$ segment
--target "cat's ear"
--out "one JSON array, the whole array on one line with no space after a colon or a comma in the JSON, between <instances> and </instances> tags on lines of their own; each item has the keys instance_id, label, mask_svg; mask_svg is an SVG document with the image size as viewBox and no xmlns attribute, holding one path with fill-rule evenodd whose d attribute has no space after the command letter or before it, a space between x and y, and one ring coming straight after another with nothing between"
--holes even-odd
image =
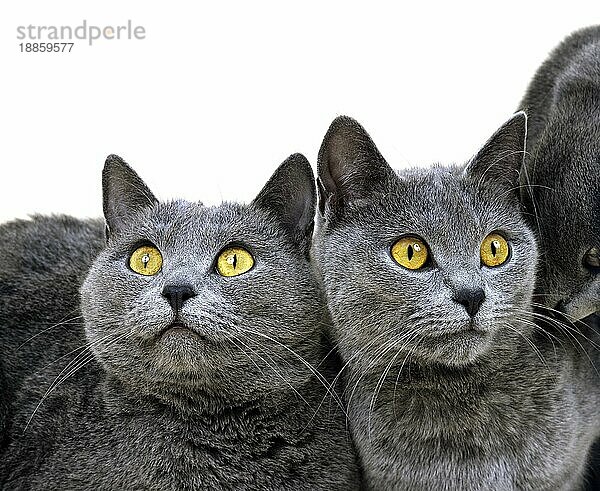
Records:
<instances>
[{"instance_id":1,"label":"cat's ear","mask_svg":"<svg viewBox=\"0 0 600 491\"><path fill-rule=\"evenodd\" d=\"M525 154L527 131L527 118L525 113L521 111L515 114L498 129L466 166L465 173L474 178L479 184L489 183L497 188L518 198L519 194L519 177L523 165Z\"/></svg>"},{"instance_id":2,"label":"cat's ear","mask_svg":"<svg viewBox=\"0 0 600 491\"><path fill-rule=\"evenodd\" d=\"M318 175L319 209L323 216L327 207L335 213L341 211L346 204L355 199L367 198L373 189L384 180L395 174L382 156L366 131L355 119L345 116L335 118L325 136L318 155Z\"/></svg>"},{"instance_id":3,"label":"cat's ear","mask_svg":"<svg viewBox=\"0 0 600 491\"><path fill-rule=\"evenodd\" d=\"M312 169L307 159L302 154L293 154L284 161L274 173L254 200L253 205L266 210L276 216L283 227L303 253L308 254L310 247L314 223L316 196L314 177Z\"/></svg>"},{"instance_id":4,"label":"cat's ear","mask_svg":"<svg viewBox=\"0 0 600 491\"><path fill-rule=\"evenodd\" d=\"M103 196L103 210L107 228L106 233L108 238L117 233L125 227L133 215L146 208L155 205L157 199L138 175L130 166L117 155L108 155L102 174Z\"/></svg>"}]
</instances>

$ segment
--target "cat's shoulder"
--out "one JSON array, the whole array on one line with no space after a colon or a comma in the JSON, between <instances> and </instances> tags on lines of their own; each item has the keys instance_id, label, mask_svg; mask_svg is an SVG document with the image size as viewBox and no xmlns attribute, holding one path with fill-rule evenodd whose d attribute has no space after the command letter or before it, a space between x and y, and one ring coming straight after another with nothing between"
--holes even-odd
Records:
<instances>
[{"instance_id":1,"label":"cat's shoulder","mask_svg":"<svg viewBox=\"0 0 600 491\"><path fill-rule=\"evenodd\" d=\"M562 41L552 52L549 59L564 59L568 60L572 58L573 54L581 50L585 46L600 42L600 24L579 29L566 36Z\"/></svg>"},{"instance_id":2,"label":"cat's shoulder","mask_svg":"<svg viewBox=\"0 0 600 491\"><path fill-rule=\"evenodd\" d=\"M0 275L5 276L17 273L33 276L59 270L72 271L90 263L97 255L104 243L104 222L99 219L81 219L64 215L35 215L28 219L18 219L0 225L0 261L3 266Z\"/></svg>"},{"instance_id":3,"label":"cat's shoulder","mask_svg":"<svg viewBox=\"0 0 600 491\"><path fill-rule=\"evenodd\" d=\"M570 93L580 93L590 86L596 89L600 87L600 26L592 26L577 31L566 38L555 48L548 59L540 69L538 78L546 78L549 83L553 80L552 98L555 105Z\"/></svg>"}]
</instances>

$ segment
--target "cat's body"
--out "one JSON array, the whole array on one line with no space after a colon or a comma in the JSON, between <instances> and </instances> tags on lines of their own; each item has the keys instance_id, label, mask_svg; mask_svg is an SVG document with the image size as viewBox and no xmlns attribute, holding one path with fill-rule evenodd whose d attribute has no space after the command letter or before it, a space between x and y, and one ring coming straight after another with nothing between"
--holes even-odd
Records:
<instances>
[{"instance_id":1,"label":"cat's body","mask_svg":"<svg viewBox=\"0 0 600 491\"><path fill-rule=\"evenodd\" d=\"M560 346L554 359L552 342L539 339L532 339L544 358L544 363L525 341L515 343L514 353L490 353L496 360L483 360L482 367L471 367L467 370L453 370L437 367L429 370L406 362L399 377L399 368L406 356L399 356L399 365L388 367L391 357L370 368L371 376L353 370L345 383L353 395L348 410L351 428L361 459L369 489L439 490L566 490L579 489L583 482L588 453L598 426L598 415L594 412L600 399L582 392L571 382L576 378L586 380L591 367L583 360L575 366L570 365L570 360L585 358L573 347L565 353ZM385 381L380 378L389 369Z\"/></svg>"},{"instance_id":2,"label":"cat's body","mask_svg":"<svg viewBox=\"0 0 600 491\"><path fill-rule=\"evenodd\" d=\"M189 407L175 407L148 394L131 392L106 375L96 363L92 363L64 382L40 407L26 430L27 421L44 395L48 380L47 376L30 379L14 404L19 407L11 443L0 466L3 472L3 489L233 489L344 489L356 487L357 480L341 425L332 421L327 402L311 421L313 412L327 395L314 390L315 380L308 380L306 386L294 387L307 401L302 401L293 391L230 406L230 401L219 401L210 396L204 401L186 401ZM332 470L342 471L337 476Z\"/></svg>"},{"instance_id":3,"label":"cat's body","mask_svg":"<svg viewBox=\"0 0 600 491\"><path fill-rule=\"evenodd\" d=\"M538 236L542 258L536 300L546 314L558 309L571 321L582 319L600 310L600 25L576 31L566 38L552 53L535 74L520 105L527 112L530 122L527 141L528 152L521 181L522 200L527 209L529 223Z\"/></svg>"},{"instance_id":4,"label":"cat's body","mask_svg":"<svg viewBox=\"0 0 600 491\"><path fill-rule=\"evenodd\" d=\"M10 399L8 395L8 383L6 379L6 375L2 360L0 357L0 455L1 455L6 444L7 432L7 428L9 416L9 403Z\"/></svg>"},{"instance_id":5,"label":"cat's body","mask_svg":"<svg viewBox=\"0 0 600 491\"><path fill-rule=\"evenodd\" d=\"M30 220L18 220L0 225L0 327L3 371L6 387L0 394L0 398L6 401L13 398L20 389L25 379L50 363L66 355L67 361L78 353L68 353L82 346L86 343L79 303L79 290L92 263L105 244L104 224L103 220L81 220L66 216L35 216Z\"/></svg>"},{"instance_id":6,"label":"cat's body","mask_svg":"<svg viewBox=\"0 0 600 491\"><path fill-rule=\"evenodd\" d=\"M0 465L0 486L4 489L352 489L358 487L358 469L343 415L324 381L335 376L335 367L324 359L328 349L322 339L323 303L304 250L310 238L314 200L308 162L297 156L284 163L252 204L211 207L181 201L158 203L140 179L119 158L107 163L104 176L108 245L101 222L47 217L6 226L25 237L13 258L23 269L13 269L15 285L38 262L40 250L27 246L37 240L57 249L44 256L53 265L39 268L36 301L30 301L25 285L3 308L3 315L21 311L17 299L27 307L27 323L0 325L2 353L11 348L5 373L10 382L7 443ZM227 277L217 272L214 255L230 243L250 249L255 261L249 271ZM137 274L131 250L150 241L161 250L163 266L152 275ZM70 314L75 318L80 307L85 326L73 320L60 335L57 326L24 343L29 338ZM74 246L62 251L60 231L66 219ZM86 348L58 358L86 343ZM179 284L190 289L182 296ZM58 226L58 236L48 230Z\"/></svg>"},{"instance_id":7,"label":"cat's body","mask_svg":"<svg viewBox=\"0 0 600 491\"><path fill-rule=\"evenodd\" d=\"M583 482L588 449L600 430L600 386L588 357L592 346L581 347L554 324L544 331L534 324L530 308L537 256L534 237L520 215L516 182L525 136L524 116L518 115L496 133L467 167L438 167L394 173L360 125L348 118L338 118L331 126L319 154L320 203L321 215L314 249L333 322L333 335L344 365L344 393L352 432L368 489L439 490L577 489ZM500 265L485 266L479 250L497 232L505 237L510 248ZM429 252L425 262L412 270L395 259L394 248L406 237L416 241L408 256L409 260L425 247ZM502 249L499 237L494 251Z\"/></svg>"}]
</instances>

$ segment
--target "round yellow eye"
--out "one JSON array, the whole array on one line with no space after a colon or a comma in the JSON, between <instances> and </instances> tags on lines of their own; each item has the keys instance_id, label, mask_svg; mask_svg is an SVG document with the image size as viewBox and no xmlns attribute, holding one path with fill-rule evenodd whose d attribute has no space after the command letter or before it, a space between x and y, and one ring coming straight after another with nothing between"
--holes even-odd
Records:
<instances>
[{"instance_id":1,"label":"round yellow eye","mask_svg":"<svg viewBox=\"0 0 600 491\"><path fill-rule=\"evenodd\" d=\"M254 264L254 260L251 254L246 250L240 247L230 247L223 251L222 251L217 260L217 270L222 276L229 277L237 276L250 270Z\"/></svg>"},{"instance_id":2,"label":"round yellow eye","mask_svg":"<svg viewBox=\"0 0 600 491\"><path fill-rule=\"evenodd\" d=\"M135 250L130 257L129 264L131 269L137 273L148 276L154 275L159 272L162 266L162 256L159 250L153 246L148 245L146 246L142 246Z\"/></svg>"},{"instance_id":3,"label":"round yellow eye","mask_svg":"<svg viewBox=\"0 0 600 491\"><path fill-rule=\"evenodd\" d=\"M396 242L392 247L391 252L392 256L397 263L408 269L415 270L421 268L426 263L428 256L428 249L423 241L415 237L403 237Z\"/></svg>"},{"instance_id":4,"label":"round yellow eye","mask_svg":"<svg viewBox=\"0 0 600 491\"><path fill-rule=\"evenodd\" d=\"M481 262L488 267L495 267L501 265L508 259L509 253L509 245L505 238L495 232L487 236L483 241L481 245L480 252Z\"/></svg>"}]
</instances>

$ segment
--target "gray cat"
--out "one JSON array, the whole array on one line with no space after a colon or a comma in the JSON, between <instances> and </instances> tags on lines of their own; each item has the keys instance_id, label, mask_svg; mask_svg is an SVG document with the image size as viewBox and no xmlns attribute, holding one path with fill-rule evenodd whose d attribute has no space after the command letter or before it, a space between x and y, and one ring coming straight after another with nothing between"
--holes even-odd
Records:
<instances>
[{"instance_id":1,"label":"gray cat","mask_svg":"<svg viewBox=\"0 0 600 491\"><path fill-rule=\"evenodd\" d=\"M316 197L312 172L305 158L296 154L284 162L250 205L227 203L214 207L182 201L159 203L137 174L117 156L108 157L103 176L107 244L100 246L104 233L98 221L83 222L65 218L42 218L3 226L0 235L11 236L15 250L8 254L12 275L2 273L0 285L5 290L0 340L10 397L7 442L0 464L0 486L4 489L347 489L358 487L358 469L344 419L326 382L336 372L324 355L328 349L323 339L324 308L321 291L311 272L308 256ZM66 224L64 244L49 239L47 233L60 237L62 224ZM81 289L81 323L76 292L84 277ZM67 324L47 326L58 318ZM17 317L22 306L28 316Z\"/></svg>"},{"instance_id":2,"label":"gray cat","mask_svg":"<svg viewBox=\"0 0 600 491\"><path fill-rule=\"evenodd\" d=\"M350 425L368 489L440 490L575 489L582 484L588 450L600 429L600 385L588 357L559 330L553 333L537 327L530 312L537 259L536 239L520 214L518 178L523 156L526 128L526 116L521 112L503 125L465 166L436 167L395 173L383 158L368 135L356 121L346 117L336 118L326 135L319 154L320 216L314 251L333 321L333 336L344 364L345 396Z\"/></svg>"},{"instance_id":3,"label":"gray cat","mask_svg":"<svg viewBox=\"0 0 600 491\"><path fill-rule=\"evenodd\" d=\"M600 332L600 251L600 26L594 26L574 32L559 45L537 71L520 106L528 111L531 123L528 138L529 153L526 158L521 185L522 200L528 212L527 217L534 231L538 233L539 245L545 260L541 262L541 272L536 293L536 302L541 315L564 314L563 321L572 322L571 335L579 341L584 335L579 318ZM588 489L600 489L600 441L594 448Z\"/></svg>"},{"instance_id":4,"label":"gray cat","mask_svg":"<svg viewBox=\"0 0 600 491\"><path fill-rule=\"evenodd\" d=\"M540 275L536 301L544 306L547 313L551 309L562 311L571 320L581 319L600 310L600 27L594 26L576 32L564 40L537 71L520 106L528 112L530 123L527 144L530 154L526 159L522 180L522 194L532 228L538 233L541 254Z\"/></svg>"}]
</instances>

